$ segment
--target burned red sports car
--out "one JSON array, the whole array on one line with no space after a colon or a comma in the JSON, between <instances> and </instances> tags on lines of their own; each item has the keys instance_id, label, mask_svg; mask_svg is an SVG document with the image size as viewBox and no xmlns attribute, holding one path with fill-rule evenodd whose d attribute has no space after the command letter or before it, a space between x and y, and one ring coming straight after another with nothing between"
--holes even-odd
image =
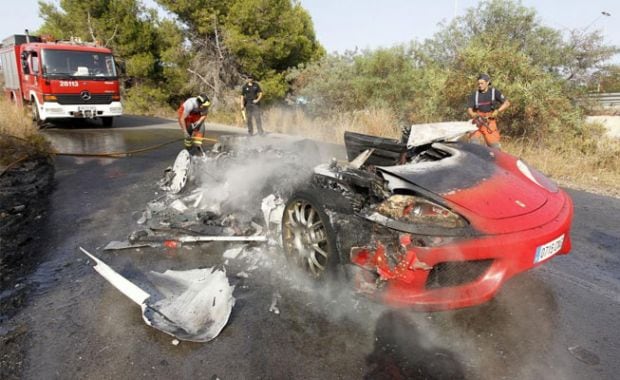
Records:
<instances>
[{"instance_id":1,"label":"burned red sports car","mask_svg":"<svg viewBox=\"0 0 620 380\"><path fill-rule=\"evenodd\" d=\"M501 151L451 138L426 138L425 129L456 131L464 123L441 123L415 127L406 142L352 133L344 134L349 163L333 163L316 166L310 185L293 192L287 200L282 220L282 241L286 255L318 279L343 272L361 291L390 304L405 305L428 310L452 309L476 305L491 299L510 277L542 264L555 255L568 253L571 245L569 232L573 213L572 202L568 195L542 174L519 159Z\"/></svg>"}]
</instances>

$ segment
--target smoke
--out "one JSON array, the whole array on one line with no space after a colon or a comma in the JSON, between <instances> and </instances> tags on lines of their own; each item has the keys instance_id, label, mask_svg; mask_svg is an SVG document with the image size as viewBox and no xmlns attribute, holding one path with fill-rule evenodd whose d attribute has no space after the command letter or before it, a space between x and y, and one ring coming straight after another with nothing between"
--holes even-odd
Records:
<instances>
[{"instance_id":1,"label":"smoke","mask_svg":"<svg viewBox=\"0 0 620 380\"><path fill-rule=\"evenodd\" d=\"M196 180L203 195L201 207L212 207L216 205L220 210L213 211L251 214L259 210L261 199L272 193L289 194L307 182L312 173L313 166L320 161L316 145L308 140L296 139L291 139L267 136L269 137L239 138L228 141L232 146L232 150L223 152L214 159L209 159L197 166L195 174Z\"/></svg>"},{"instance_id":2,"label":"smoke","mask_svg":"<svg viewBox=\"0 0 620 380\"><path fill-rule=\"evenodd\" d=\"M254 286L270 289L272 293L265 301L265 308L282 318L296 318L297 309L302 308L304 316L311 313L325 319L332 326L344 326L363 333L365 350L370 351L374 349L374 355L370 355L369 366L379 368L383 355L383 345L396 343L419 354L420 358L432 362L433 352L438 351L452 363L448 368L456 369L448 373L457 374L461 372L458 362L449 352L436 345L437 337L433 332L432 323L424 313L413 313L408 310L396 310L357 292L351 282L344 280L343 268L337 268L334 274L318 281L294 263L288 261L282 248L277 243L267 247L245 247L241 253L227 260L229 272L243 283L250 283ZM230 153L223 153L216 159L209 159L199 165L194 175L203 195L200 206L222 214L233 213L239 218L256 218L263 198L272 193L282 194L284 199L297 189L306 188L314 166L327 158L317 156L317 149L311 144L297 140L290 141L276 138L246 138L225 142L233 145ZM398 360L409 357L403 352L394 353ZM405 337L411 337L412 344L404 345L401 341ZM414 367L407 368L404 373L414 373ZM426 368L428 374L434 374L432 368ZM272 236L272 241L278 240L280 236ZM396 324L389 322L399 320Z\"/></svg>"},{"instance_id":3,"label":"smoke","mask_svg":"<svg viewBox=\"0 0 620 380\"><path fill-rule=\"evenodd\" d=\"M546 285L531 275L523 275L524 280L509 283L496 299L478 307L454 311L428 313L390 307L358 293L339 268L335 276L318 282L307 273L287 260L282 248L274 242L280 237L277 232L271 236L273 244L266 246L244 246L242 252L226 259L227 272L238 281L236 293L249 286L259 290L263 297L252 302L264 302L264 307L278 318L299 319L302 323L312 323L311 315L322 317L330 326L357 332L360 352L368 352L369 379L388 376L387 368L397 371L404 378L474 378L491 379L505 377L523 378L546 377L540 356L548 352L553 336L555 301ZM215 155L196 166L193 175L203 195L199 207L223 214L233 213L237 218L259 221L261 200L270 194L279 193L285 198L297 189L305 188L314 164L325 161L327 157L319 157L314 146L302 140L287 140L270 136L236 139L232 150Z\"/></svg>"}]
</instances>

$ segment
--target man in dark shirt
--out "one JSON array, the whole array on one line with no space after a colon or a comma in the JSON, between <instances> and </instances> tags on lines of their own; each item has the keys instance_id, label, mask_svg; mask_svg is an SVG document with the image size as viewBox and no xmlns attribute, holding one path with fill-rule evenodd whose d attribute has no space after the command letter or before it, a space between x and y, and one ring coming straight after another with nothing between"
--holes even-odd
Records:
<instances>
[{"instance_id":1,"label":"man in dark shirt","mask_svg":"<svg viewBox=\"0 0 620 380\"><path fill-rule=\"evenodd\" d=\"M498 115L510 106L510 103L499 90L491 86L490 77L486 74L480 74L477 81L478 85L478 90L469 97L467 113L474 119L479 116L487 118L487 125L479 126L479 130L472 135L473 138L483 138L485 142L489 147L500 148L500 134L497 126L496 119Z\"/></svg>"},{"instance_id":2,"label":"man in dark shirt","mask_svg":"<svg viewBox=\"0 0 620 380\"><path fill-rule=\"evenodd\" d=\"M249 76L246 83L242 88L241 94L242 110L244 113L247 125L249 135L254 135L253 126L253 120L255 121L258 133L264 136L259 106L259 102L263 95L261 88L254 80L252 76Z\"/></svg>"}]
</instances>

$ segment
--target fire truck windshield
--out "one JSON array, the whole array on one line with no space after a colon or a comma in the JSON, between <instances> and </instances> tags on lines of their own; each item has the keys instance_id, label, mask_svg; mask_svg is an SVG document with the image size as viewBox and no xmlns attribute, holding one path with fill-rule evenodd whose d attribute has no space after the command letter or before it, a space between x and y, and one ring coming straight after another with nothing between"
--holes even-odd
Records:
<instances>
[{"instance_id":1,"label":"fire truck windshield","mask_svg":"<svg viewBox=\"0 0 620 380\"><path fill-rule=\"evenodd\" d=\"M43 74L49 77L76 77L92 79L103 79L116 78L117 75L113 58L111 54L92 52L64 50L59 50L45 49L42 54Z\"/></svg>"}]
</instances>

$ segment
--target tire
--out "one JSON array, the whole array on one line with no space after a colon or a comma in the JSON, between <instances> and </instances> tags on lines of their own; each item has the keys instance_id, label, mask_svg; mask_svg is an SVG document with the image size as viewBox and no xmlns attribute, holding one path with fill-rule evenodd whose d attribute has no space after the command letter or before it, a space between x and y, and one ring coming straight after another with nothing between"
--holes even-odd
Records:
<instances>
[{"instance_id":1,"label":"tire","mask_svg":"<svg viewBox=\"0 0 620 380\"><path fill-rule=\"evenodd\" d=\"M282 222L282 240L284 253L289 263L294 263L308 274L312 278L319 282L336 275L340 257L335 230L330 218L326 213L326 204L332 203L324 197L334 197L333 193L328 191L316 189L312 190L295 192L285 206Z\"/></svg>"},{"instance_id":2,"label":"tire","mask_svg":"<svg viewBox=\"0 0 620 380\"><path fill-rule=\"evenodd\" d=\"M45 123L41 120L37 104L35 98L31 99L31 104L32 120L36 127L40 128Z\"/></svg>"},{"instance_id":3,"label":"tire","mask_svg":"<svg viewBox=\"0 0 620 380\"><path fill-rule=\"evenodd\" d=\"M182 193L186 186L190 178L191 174L191 157L189 153L186 149L182 149L177 156L174 163L172 170L174 176L166 191L173 194L177 194Z\"/></svg>"},{"instance_id":4,"label":"tire","mask_svg":"<svg viewBox=\"0 0 620 380\"><path fill-rule=\"evenodd\" d=\"M108 128L113 126L114 118L112 117L102 117L102 124L104 127L108 127Z\"/></svg>"}]
</instances>

